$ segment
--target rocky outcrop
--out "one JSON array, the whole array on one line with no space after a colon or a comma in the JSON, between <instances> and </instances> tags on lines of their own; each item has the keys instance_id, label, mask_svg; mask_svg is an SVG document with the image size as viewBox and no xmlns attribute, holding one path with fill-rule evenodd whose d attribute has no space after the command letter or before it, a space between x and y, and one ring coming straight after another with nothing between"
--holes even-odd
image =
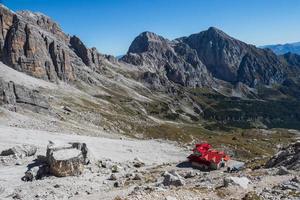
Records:
<instances>
[{"instance_id":1,"label":"rocky outcrop","mask_svg":"<svg viewBox=\"0 0 300 200\"><path fill-rule=\"evenodd\" d=\"M49 166L47 164L43 163L40 164L31 168L26 171L24 176L21 179L21 180L26 181L31 181L38 180L49 174Z\"/></svg>"},{"instance_id":2,"label":"rocky outcrop","mask_svg":"<svg viewBox=\"0 0 300 200\"><path fill-rule=\"evenodd\" d=\"M299 171L300 169L300 141L296 141L298 142L293 143L288 146L283 148L276 154L266 163L266 167L269 168L274 167L278 167L282 166L285 167L290 170L295 170Z\"/></svg>"},{"instance_id":3,"label":"rocky outcrop","mask_svg":"<svg viewBox=\"0 0 300 200\"><path fill-rule=\"evenodd\" d=\"M0 156L13 156L17 158L22 158L35 155L35 154L37 151L37 147L33 145L21 145L19 146L15 146L8 149L4 150L0 153Z\"/></svg>"},{"instance_id":4,"label":"rocky outcrop","mask_svg":"<svg viewBox=\"0 0 300 200\"><path fill-rule=\"evenodd\" d=\"M9 31L13 23L14 14L7 8L0 4L0 25L1 29L0 34L0 54L1 58L3 54L3 49L5 42L7 34Z\"/></svg>"},{"instance_id":5,"label":"rocky outcrop","mask_svg":"<svg viewBox=\"0 0 300 200\"><path fill-rule=\"evenodd\" d=\"M49 109L49 105L47 100L44 96L40 94L39 90L32 90L24 86L18 85L13 82L5 82L0 80L0 105L3 104L18 105L22 105L34 111L38 111L42 109L45 110Z\"/></svg>"},{"instance_id":6,"label":"rocky outcrop","mask_svg":"<svg viewBox=\"0 0 300 200\"><path fill-rule=\"evenodd\" d=\"M35 13L28 11L23 11L15 13L1 5L0 10L0 60L5 64L17 70L38 78L54 82L60 80L68 82L73 82L77 80L82 80L91 84L92 80L87 78L90 72L85 67L87 66L93 70L101 68L103 61L108 59L112 60L112 58L103 56L94 48L90 49L86 47L80 39L75 36L70 37L63 32L57 23L56 23L48 17L40 13Z\"/></svg>"},{"instance_id":7,"label":"rocky outcrop","mask_svg":"<svg viewBox=\"0 0 300 200\"><path fill-rule=\"evenodd\" d=\"M1 61L2 61L9 66L17 70L38 78L46 80L55 81L59 79L62 80L74 80L74 75L70 61L70 51L64 42L68 41L68 36L63 33L57 24L47 17L38 13L24 12L14 13L1 6L0 11L2 15L2 24L0 28L2 31L1 43L4 43L1 47Z\"/></svg>"},{"instance_id":8,"label":"rocky outcrop","mask_svg":"<svg viewBox=\"0 0 300 200\"><path fill-rule=\"evenodd\" d=\"M167 172L167 171L163 173L164 179L162 184L165 186L176 186L176 187L185 185L185 181L184 178L179 175L176 171L172 170L173 171Z\"/></svg>"},{"instance_id":9,"label":"rocky outcrop","mask_svg":"<svg viewBox=\"0 0 300 200\"><path fill-rule=\"evenodd\" d=\"M242 188L243 189L247 189L248 187L249 182L250 184L250 180L246 177L228 177L224 178L224 186L227 187L231 185L236 185Z\"/></svg>"},{"instance_id":10,"label":"rocky outcrop","mask_svg":"<svg viewBox=\"0 0 300 200\"><path fill-rule=\"evenodd\" d=\"M78 57L80 57L84 64L87 66L94 68L100 67L101 63L104 58L104 56L99 53L96 48L90 48L92 49L87 48L84 44L78 37L74 36L73 35L70 39L70 43L71 47L74 51Z\"/></svg>"}]
</instances>

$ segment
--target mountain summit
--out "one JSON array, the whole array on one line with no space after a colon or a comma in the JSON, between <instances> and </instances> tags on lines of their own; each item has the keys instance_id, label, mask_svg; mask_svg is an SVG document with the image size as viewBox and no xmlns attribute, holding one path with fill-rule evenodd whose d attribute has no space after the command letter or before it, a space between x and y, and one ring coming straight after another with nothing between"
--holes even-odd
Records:
<instances>
[{"instance_id":1,"label":"mountain summit","mask_svg":"<svg viewBox=\"0 0 300 200\"><path fill-rule=\"evenodd\" d=\"M135 133L153 126L161 126L156 119L196 124L203 120L204 125L214 123L218 126L249 127L280 127L299 128L300 121L299 106L300 83L299 78L300 71L299 56L292 54L278 56L268 49L260 49L236 39L214 27L192 35L171 40L151 32L144 32L137 36L130 46L126 55L119 59L109 55L103 55L94 48L89 48L76 36L71 36L63 32L59 25L50 18L42 14L25 11L15 13L2 6L0 10L1 15L0 28L0 67L2 71L0 79L0 104L6 106L15 111L23 109L38 113L42 112L52 116L63 116L58 119L70 119L64 127L73 127L72 122L91 124L95 127L103 123L106 129ZM66 105L71 105L71 109L65 107L63 114L59 108ZM57 88L54 92L51 88Z\"/></svg>"},{"instance_id":2,"label":"mountain summit","mask_svg":"<svg viewBox=\"0 0 300 200\"><path fill-rule=\"evenodd\" d=\"M231 37L222 31L214 27L212 27L207 30L171 41L153 33L147 32L143 33L134 39L130 47L127 56L123 57L123 61L137 65L144 63L150 63L160 57L167 63L174 63L174 58L179 56L182 58L176 60L184 61L189 63L193 66L199 65L206 71L208 70L215 78L235 84L239 82L243 83L251 87L254 87L259 84L268 85L275 83L282 83L287 73L284 69L286 68L279 58L273 53L267 50L263 50L251 45L245 43ZM146 58L140 55L149 53L153 55ZM160 64L156 62L154 66L158 66Z\"/></svg>"}]
</instances>

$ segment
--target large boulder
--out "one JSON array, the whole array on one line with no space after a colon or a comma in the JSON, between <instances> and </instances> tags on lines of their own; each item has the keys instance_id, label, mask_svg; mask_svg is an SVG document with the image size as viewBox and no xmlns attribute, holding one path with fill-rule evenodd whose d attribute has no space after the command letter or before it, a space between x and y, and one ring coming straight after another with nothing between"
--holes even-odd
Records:
<instances>
[{"instance_id":1,"label":"large boulder","mask_svg":"<svg viewBox=\"0 0 300 200\"><path fill-rule=\"evenodd\" d=\"M26 171L24 176L22 178L23 181L31 181L41 179L41 178L49 173L49 167L48 165L43 163L43 164L38 165L31 168Z\"/></svg>"},{"instance_id":2,"label":"large boulder","mask_svg":"<svg viewBox=\"0 0 300 200\"><path fill-rule=\"evenodd\" d=\"M35 154L37 151L37 147L33 145L29 145L25 144L24 145L20 145L12 147L8 149L4 150L0 153L0 156L14 156L16 158L22 158L35 155Z\"/></svg>"},{"instance_id":3,"label":"large boulder","mask_svg":"<svg viewBox=\"0 0 300 200\"><path fill-rule=\"evenodd\" d=\"M8 104L12 106L20 105L22 108L26 108L33 111L38 112L44 110L48 110L50 106L48 102L46 97L37 89L32 90L32 89L26 87L26 86L15 83L11 81L8 82L0 79L0 105L3 104ZM2 63L0 67L3 67Z\"/></svg>"},{"instance_id":4,"label":"large boulder","mask_svg":"<svg viewBox=\"0 0 300 200\"><path fill-rule=\"evenodd\" d=\"M48 164L49 164L50 169L50 173L55 176L60 177L70 176L74 176L82 174L85 165L89 164L90 162L88 149L85 143L68 143L70 144L60 146L53 143L52 143L48 145L47 150L47 156L46 154Z\"/></svg>"},{"instance_id":5,"label":"large boulder","mask_svg":"<svg viewBox=\"0 0 300 200\"><path fill-rule=\"evenodd\" d=\"M224 186L227 187L231 185L235 185L239 186L244 189L247 189L248 187L249 182L250 184L250 180L248 178L244 177L227 177L225 178L224 179Z\"/></svg>"},{"instance_id":6,"label":"large boulder","mask_svg":"<svg viewBox=\"0 0 300 200\"><path fill-rule=\"evenodd\" d=\"M170 185L176 186L176 187L185 185L185 183L184 178L179 175L179 174L174 171L169 171L171 172L166 172L163 174L164 178L163 183L164 186L172 186Z\"/></svg>"},{"instance_id":7,"label":"large boulder","mask_svg":"<svg viewBox=\"0 0 300 200\"><path fill-rule=\"evenodd\" d=\"M266 167L268 168L277 167L283 166L290 170L295 170L299 171L300 169L300 141L296 141L298 142L293 143L288 146L283 148L277 153L266 163Z\"/></svg>"}]
</instances>

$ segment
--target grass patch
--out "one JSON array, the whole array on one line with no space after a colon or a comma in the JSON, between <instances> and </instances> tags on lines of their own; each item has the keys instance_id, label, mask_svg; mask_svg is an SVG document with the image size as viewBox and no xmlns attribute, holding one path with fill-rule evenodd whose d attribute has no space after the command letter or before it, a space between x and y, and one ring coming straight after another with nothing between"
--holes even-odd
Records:
<instances>
[{"instance_id":1,"label":"grass patch","mask_svg":"<svg viewBox=\"0 0 300 200\"><path fill-rule=\"evenodd\" d=\"M258 165L263 165L267 159L268 159L277 151L276 146L278 144L287 144L295 140L295 135L290 133L283 129L277 129L270 131L255 129L234 129L229 132L215 131L207 130L199 125L177 124L167 123L157 126L149 127L139 130L146 138L166 139L176 141L184 145L192 141L200 142L201 141L206 141L213 145L214 148L225 150L235 158L248 162L249 167L254 167Z\"/></svg>"}]
</instances>

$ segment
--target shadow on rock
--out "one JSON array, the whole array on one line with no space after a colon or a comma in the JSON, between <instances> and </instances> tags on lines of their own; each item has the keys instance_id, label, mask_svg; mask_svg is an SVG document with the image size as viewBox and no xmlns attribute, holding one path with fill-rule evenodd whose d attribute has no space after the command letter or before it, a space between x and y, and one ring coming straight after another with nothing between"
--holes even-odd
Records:
<instances>
[{"instance_id":1,"label":"shadow on rock","mask_svg":"<svg viewBox=\"0 0 300 200\"><path fill-rule=\"evenodd\" d=\"M27 165L27 170L22 178L23 181L31 181L40 179L46 176L49 176L49 166L46 161L46 158L43 156L38 156L38 158L33 161L34 162Z\"/></svg>"},{"instance_id":2,"label":"shadow on rock","mask_svg":"<svg viewBox=\"0 0 300 200\"><path fill-rule=\"evenodd\" d=\"M183 162L177 164L176 167L181 168L189 168L196 169L202 171L207 172L211 171L211 169L199 166L196 166L191 163L192 162L187 161L183 161Z\"/></svg>"}]
</instances>

